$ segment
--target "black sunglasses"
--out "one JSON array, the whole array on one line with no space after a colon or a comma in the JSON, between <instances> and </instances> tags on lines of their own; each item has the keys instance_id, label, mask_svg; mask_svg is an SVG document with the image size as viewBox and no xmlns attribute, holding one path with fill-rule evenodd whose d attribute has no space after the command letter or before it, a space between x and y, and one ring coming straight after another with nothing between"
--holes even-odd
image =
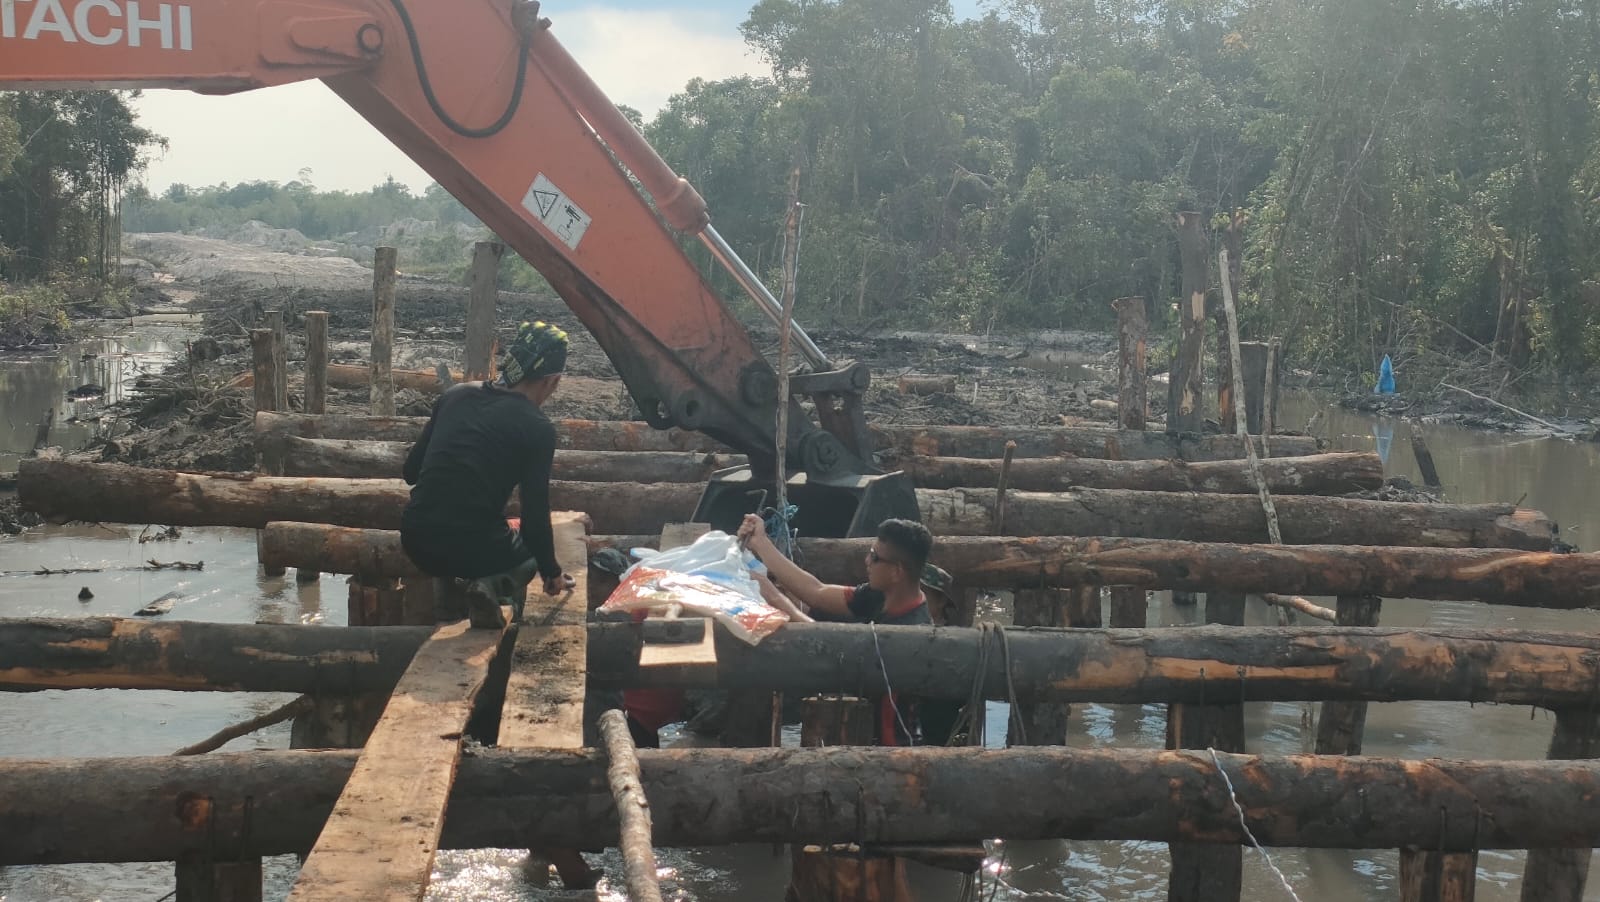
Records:
<instances>
[{"instance_id":1,"label":"black sunglasses","mask_svg":"<svg viewBox=\"0 0 1600 902\"><path fill-rule=\"evenodd\" d=\"M897 564L901 563L897 560L883 556L874 549L869 549L867 553L867 560L869 564L884 562L892 564Z\"/></svg>"}]
</instances>

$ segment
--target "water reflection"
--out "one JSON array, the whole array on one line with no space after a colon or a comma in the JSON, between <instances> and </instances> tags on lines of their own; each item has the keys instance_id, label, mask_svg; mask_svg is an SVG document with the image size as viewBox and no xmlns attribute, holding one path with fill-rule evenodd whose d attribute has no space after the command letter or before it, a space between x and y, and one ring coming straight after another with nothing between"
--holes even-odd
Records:
<instances>
[{"instance_id":1,"label":"water reflection","mask_svg":"<svg viewBox=\"0 0 1600 902\"><path fill-rule=\"evenodd\" d=\"M183 348L182 334L175 325L145 325L127 334L89 339L71 343L48 355L16 357L0 360L0 471L15 471L18 460L32 448L41 423L53 416L48 443L73 448L82 447L103 428L101 417L106 407L127 399L139 377L159 373ZM82 399L69 398L68 393L90 385L100 391Z\"/></svg>"}]
</instances>

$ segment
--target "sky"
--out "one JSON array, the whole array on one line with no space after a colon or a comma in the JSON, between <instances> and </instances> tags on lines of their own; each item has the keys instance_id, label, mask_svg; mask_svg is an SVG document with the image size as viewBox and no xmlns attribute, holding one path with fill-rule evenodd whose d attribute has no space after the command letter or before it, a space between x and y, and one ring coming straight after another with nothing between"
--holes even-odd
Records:
<instances>
[{"instance_id":1,"label":"sky","mask_svg":"<svg viewBox=\"0 0 1600 902\"><path fill-rule=\"evenodd\" d=\"M361 191L392 177L420 193L433 180L319 82L312 81L215 98L178 90L148 90L133 102L141 125L168 139L168 150L154 152L143 180L152 192L160 193L173 183L201 186L257 180L289 182L307 168L318 189ZM647 120L692 78L719 79L744 74L769 74L766 65L745 46L738 29L754 0L608 0L598 3L575 0L545 0L541 12L553 21L554 33L613 101L639 109ZM982 0L952 0L958 17L977 16Z\"/></svg>"}]
</instances>

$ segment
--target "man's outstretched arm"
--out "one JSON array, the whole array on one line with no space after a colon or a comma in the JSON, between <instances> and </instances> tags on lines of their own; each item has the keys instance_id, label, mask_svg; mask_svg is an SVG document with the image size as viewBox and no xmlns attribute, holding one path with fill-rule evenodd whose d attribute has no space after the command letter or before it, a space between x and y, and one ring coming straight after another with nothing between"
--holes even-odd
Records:
<instances>
[{"instance_id":1,"label":"man's outstretched arm","mask_svg":"<svg viewBox=\"0 0 1600 902\"><path fill-rule=\"evenodd\" d=\"M826 584L782 555L766 534L765 525L758 516L751 514L746 516L738 531L738 536L746 542L746 546L767 568L773 581L791 593L810 609L824 612L837 617L850 616L848 601L849 588L843 586Z\"/></svg>"}]
</instances>

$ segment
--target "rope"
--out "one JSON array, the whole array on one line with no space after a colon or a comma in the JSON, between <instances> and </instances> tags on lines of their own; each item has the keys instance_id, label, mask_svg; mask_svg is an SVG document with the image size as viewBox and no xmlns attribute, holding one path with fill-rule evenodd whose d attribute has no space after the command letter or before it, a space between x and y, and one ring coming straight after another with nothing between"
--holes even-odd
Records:
<instances>
[{"instance_id":1,"label":"rope","mask_svg":"<svg viewBox=\"0 0 1600 902\"><path fill-rule=\"evenodd\" d=\"M1207 747L1215 768L1224 780L1231 801L1238 816L1241 827L1255 849L1262 855L1268 867L1277 878L1291 899L1302 902L1283 873L1276 865L1267 851L1262 846L1250 830L1246 822L1245 814L1238 800L1231 780L1222 766L1214 748Z\"/></svg>"},{"instance_id":2,"label":"rope","mask_svg":"<svg viewBox=\"0 0 1600 902\"><path fill-rule=\"evenodd\" d=\"M876 628L877 624L874 620L870 625L880 670L883 676L887 700L894 714L900 729L906 736L909 744L915 745L915 737L905 722L895 701L880 643Z\"/></svg>"}]
</instances>

